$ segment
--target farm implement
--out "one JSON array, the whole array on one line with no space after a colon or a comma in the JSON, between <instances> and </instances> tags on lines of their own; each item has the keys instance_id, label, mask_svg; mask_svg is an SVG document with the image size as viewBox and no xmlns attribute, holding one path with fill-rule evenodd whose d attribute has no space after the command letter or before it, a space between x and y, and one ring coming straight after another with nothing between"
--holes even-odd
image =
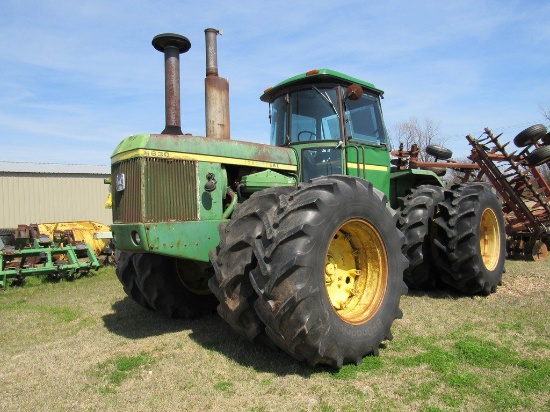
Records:
<instances>
[{"instance_id":1,"label":"farm implement","mask_svg":"<svg viewBox=\"0 0 550 412\"><path fill-rule=\"evenodd\" d=\"M469 157L472 163L462 163L449 160L452 156L452 152L439 146L428 146L425 151L436 159L432 162L423 162L418 160L419 148L415 145L408 151L404 151L402 146L391 153L396 157L392 162L395 168L401 170L409 168L433 170L443 176L448 168L458 170L456 181L461 183L489 181L500 196L503 206L507 238L507 252L509 257L528 259L537 261L547 258L550 244L550 187L538 167L550 165L550 135L544 125L536 124L522 131L512 140L519 150L509 153L506 148L510 142L502 144L499 140L502 134L496 135L487 127L477 140L470 135L465 136L472 148Z\"/></svg>"},{"instance_id":2,"label":"farm implement","mask_svg":"<svg viewBox=\"0 0 550 412\"><path fill-rule=\"evenodd\" d=\"M501 135L495 136L491 130L486 128L481 139L476 140L470 135L466 136L472 148L472 152L469 158L479 166L479 171L472 181L480 181L485 176L499 193L504 203L503 211L505 215L507 239L507 250L510 257L531 259L537 261L547 258L550 241L550 187L537 167L544 165L550 165L550 135L544 125L538 124L524 130L514 138L514 144L522 149L518 152L508 153L506 149L508 143L502 144L498 141Z\"/></svg>"},{"instance_id":3,"label":"farm implement","mask_svg":"<svg viewBox=\"0 0 550 412\"><path fill-rule=\"evenodd\" d=\"M101 265L98 259L100 255L110 254L109 241L109 227L93 222L71 222L69 223L59 223L20 225L13 231L3 230L0 242L0 289L10 284L15 286L23 284L27 276L45 275L49 280L56 281L63 279L71 280L77 277L85 275L91 270L97 270Z\"/></svg>"}]
</instances>

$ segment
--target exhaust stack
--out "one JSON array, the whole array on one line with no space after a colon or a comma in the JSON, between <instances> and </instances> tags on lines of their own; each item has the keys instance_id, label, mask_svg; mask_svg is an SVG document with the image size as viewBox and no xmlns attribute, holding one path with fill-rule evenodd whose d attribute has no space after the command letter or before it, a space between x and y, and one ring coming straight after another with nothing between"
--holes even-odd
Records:
<instances>
[{"instance_id":1,"label":"exhaust stack","mask_svg":"<svg viewBox=\"0 0 550 412\"><path fill-rule=\"evenodd\" d=\"M206 67L205 90L205 103L206 137L225 139L230 139L229 95L229 83L227 79L218 76L217 55L217 41L216 36L223 32L212 28L205 29L206 47Z\"/></svg>"},{"instance_id":2,"label":"exhaust stack","mask_svg":"<svg viewBox=\"0 0 550 412\"><path fill-rule=\"evenodd\" d=\"M161 134L169 134L182 135L181 124L180 97L180 75L179 54L187 52L191 46L190 41L185 37L177 34L169 33L156 35L152 41L153 47L157 50L164 53L165 61L165 102L166 126Z\"/></svg>"}]
</instances>

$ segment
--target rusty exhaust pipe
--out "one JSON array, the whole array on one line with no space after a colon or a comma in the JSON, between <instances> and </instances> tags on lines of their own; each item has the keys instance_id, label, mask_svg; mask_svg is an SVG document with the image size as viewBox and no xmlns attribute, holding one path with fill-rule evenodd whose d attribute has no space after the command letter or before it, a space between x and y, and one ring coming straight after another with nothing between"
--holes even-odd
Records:
<instances>
[{"instance_id":1,"label":"rusty exhaust pipe","mask_svg":"<svg viewBox=\"0 0 550 412\"><path fill-rule=\"evenodd\" d=\"M227 79L218 76L217 55L217 41L216 36L223 32L212 28L205 29L206 47L206 67L205 90L205 104L206 136L209 137L223 139L230 139L229 95L229 83Z\"/></svg>"},{"instance_id":2,"label":"rusty exhaust pipe","mask_svg":"<svg viewBox=\"0 0 550 412\"><path fill-rule=\"evenodd\" d=\"M165 134L182 135L181 124L180 97L180 75L179 54L187 52L191 46L190 41L185 37L177 34L169 33L156 35L152 41L153 47L157 50L164 53L165 63L165 104L166 126L161 134Z\"/></svg>"}]
</instances>

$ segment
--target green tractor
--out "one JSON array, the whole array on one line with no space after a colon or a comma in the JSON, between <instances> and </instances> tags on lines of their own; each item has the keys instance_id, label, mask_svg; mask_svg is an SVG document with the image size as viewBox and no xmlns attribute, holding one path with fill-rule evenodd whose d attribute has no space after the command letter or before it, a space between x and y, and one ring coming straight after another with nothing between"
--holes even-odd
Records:
<instances>
[{"instance_id":1,"label":"green tractor","mask_svg":"<svg viewBox=\"0 0 550 412\"><path fill-rule=\"evenodd\" d=\"M500 203L487 185L475 183L445 190L439 178L429 170L392 170L388 137L383 120L380 102L383 92L370 83L328 69L314 70L288 79L265 91L260 99L268 103L271 126L271 146L229 139L228 82L217 74L216 30L207 28L206 137L182 134L180 122L179 83L179 56L192 46L187 38L174 34L157 35L152 45L165 55L166 89L166 128L162 133L134 135L121 142L112 154L113 234L117 252L117 274L127 295L143 306L172 317L192 318L215 309L236 332L251 340L279 348L311 365L324 364L339 368L345 363L360 363L364 356L377 353L382 341L393 339L390 330L393 321L403 315L399 308L400 297L407 292L407 285L426 288L443 282L466 294L490 294L501 281L504 262L504 223Z\"/></svg>"}]
</instances>

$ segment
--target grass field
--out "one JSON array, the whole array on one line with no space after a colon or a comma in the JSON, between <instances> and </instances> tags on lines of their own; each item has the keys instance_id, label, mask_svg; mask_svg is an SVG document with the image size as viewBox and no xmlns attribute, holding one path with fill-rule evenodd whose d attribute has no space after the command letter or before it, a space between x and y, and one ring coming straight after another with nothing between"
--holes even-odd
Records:
<instances>
[{"instance_id":1,"label":"grass field","mask_svg":"<svg viewBox=\"0 0 550 412\"><path fill-rule=\"evenodd\" d=\"M403 319L395 322L392 331L395 339L387 344L378 357L366 357L360 367L348 365L337 372L322 368L312 368L285 355L256 346L236 336L226 324L214 314L192 321L170 320L142 308L126 297L112 269L103 269L95 275L75 281L52 284L33 279L22 288L12 288L0 292L0 388L0 411L290 411L488 411L517 410L550 411L550 334L548 322L550 314L550 259L543 263L508 261L502 287L490 297L465 297L448 293L410 293L402 298Z\"/></svg>"}]
</instances>

